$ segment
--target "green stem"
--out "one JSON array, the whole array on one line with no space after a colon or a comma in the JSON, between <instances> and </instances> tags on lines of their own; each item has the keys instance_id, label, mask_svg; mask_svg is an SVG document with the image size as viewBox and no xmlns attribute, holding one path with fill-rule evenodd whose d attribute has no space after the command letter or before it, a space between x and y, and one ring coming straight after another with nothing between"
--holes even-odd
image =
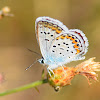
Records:
<instances>
[{"instance_id":1,"label":"green stem","mask_svg":"<svg viewBox=\"0 0 100 100\"><path fill-rule=\"evenodd\" d=\"M0 96L2 96L14 93L18 92L29 89L30 88L36 87L37 86L48 82L48 80L46 79L42 80L40 80L27 85L16 88L15 88L11 90L10 90L0 93Z\"/></svg>"}]
</instances>

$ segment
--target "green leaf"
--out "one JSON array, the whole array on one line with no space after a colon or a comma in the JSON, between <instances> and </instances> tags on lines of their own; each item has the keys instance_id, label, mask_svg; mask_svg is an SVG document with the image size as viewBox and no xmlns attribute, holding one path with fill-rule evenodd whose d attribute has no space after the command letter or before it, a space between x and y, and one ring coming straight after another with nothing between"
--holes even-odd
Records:
<instances>
[{"instance_id":1,"label":"green leaf","mask_svg":"<svg viewBox=\"0 0 100 100\"><path fill-rule=\"evenodd\" d=\"M36 87L34 88L36 89L38 93L40 93L39 89Z\"/></svg>"}]
</instances>

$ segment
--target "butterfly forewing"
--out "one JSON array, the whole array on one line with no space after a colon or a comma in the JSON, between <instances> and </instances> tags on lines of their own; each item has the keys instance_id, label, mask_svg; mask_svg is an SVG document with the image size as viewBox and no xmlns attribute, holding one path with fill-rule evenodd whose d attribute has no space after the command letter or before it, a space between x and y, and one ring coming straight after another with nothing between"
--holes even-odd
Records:
<instances>
[{"instance_id":1,"label":"butterfly forewing","mask_svg":"<svg viewBox=\"0 0 100 100\"><path fill-rule=\"evenodd\" d=\"M49 53L48 55L51 45L55 39L57 37L61 34L65 32L65 29L67 31L68 30L67 27L65 27L62 23L57 20L52 19L47 17L39 17L36 21L36 29L37 39L39 43L41 51L42 54L45 59L49 59ZM60 23L61 26L59 26Z\"/></svg>"}]
</instances>

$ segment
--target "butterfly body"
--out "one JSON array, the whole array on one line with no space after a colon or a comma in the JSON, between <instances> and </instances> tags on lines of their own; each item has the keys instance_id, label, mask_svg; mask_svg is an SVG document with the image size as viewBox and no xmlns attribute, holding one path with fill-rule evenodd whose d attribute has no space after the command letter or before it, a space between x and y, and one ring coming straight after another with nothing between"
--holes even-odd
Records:
<instances>
[{"instance_id":1,"label":"butterfly body","mask_svg":"<svg viewBox=\"0 0 100 100\"><path fill-rule=\"evenodd\" d=\"M68 63L72 61L74 61L81 60L85 58L83 55L87 52L88 46L88 41L84 33L81 31L77 29L70 29L70 30L64 25L63 24L63 23L55 19L48 17L40 17L36 19L36 32L37 38L43 58L39 60L39 62L45 65L47 65L50 70L51 70Z\"/></svg>"}]
</instances>

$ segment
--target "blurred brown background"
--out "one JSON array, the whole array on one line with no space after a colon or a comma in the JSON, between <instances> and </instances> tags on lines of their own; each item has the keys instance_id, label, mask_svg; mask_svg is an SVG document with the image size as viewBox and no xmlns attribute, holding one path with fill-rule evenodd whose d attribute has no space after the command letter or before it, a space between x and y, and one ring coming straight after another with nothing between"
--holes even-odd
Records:
<instances>
[{"instance_id":1,"label":"blurred brown background","mask_svg":"<svg viewBox=\"0 0 100 100\"><path fill-rule=\"evenodd\" d=\"M81 30L85 33L88 38L89 42L89 49L87 54L86 55L86 59L90 58L91 57L96 57L96 61L100 61L100 8L100 0L0 0L0 8L2 8L5 6L9 6L11 9L11 13L13 13L15 17L6 17L0 20L0 73L4 74L5 80L4 82L0 84L0 92L27 84L37 80L41 80L41 74L43 67L45 70L47 69L38 63L37 63L31 68L27 71L25 71L25 68L32 64L37 58L40 58L35 54L33 53L28 51L27 48L31 49L40 53L39 47L37 43L35 32L35 21L37 17L42 16L48 16L57 19L61 21L70 29L76 28ZM72 86L67 86L65 87L58 93L55 92L52 87L47 84L39 86L40 93L38 93L35 89L31 89L17 93L9 95L2 97L0 97L0 100L100 100L100 82L93 82L93 83L89 88L87 80L84 77L80 76L76 76L72 82ZM68 65L70 66L74 66L83 61L76 61L78 62L73 62ZM98 73L99 75L98 80L100 80L100 74Z\"/></svg>"}]
</instances>

